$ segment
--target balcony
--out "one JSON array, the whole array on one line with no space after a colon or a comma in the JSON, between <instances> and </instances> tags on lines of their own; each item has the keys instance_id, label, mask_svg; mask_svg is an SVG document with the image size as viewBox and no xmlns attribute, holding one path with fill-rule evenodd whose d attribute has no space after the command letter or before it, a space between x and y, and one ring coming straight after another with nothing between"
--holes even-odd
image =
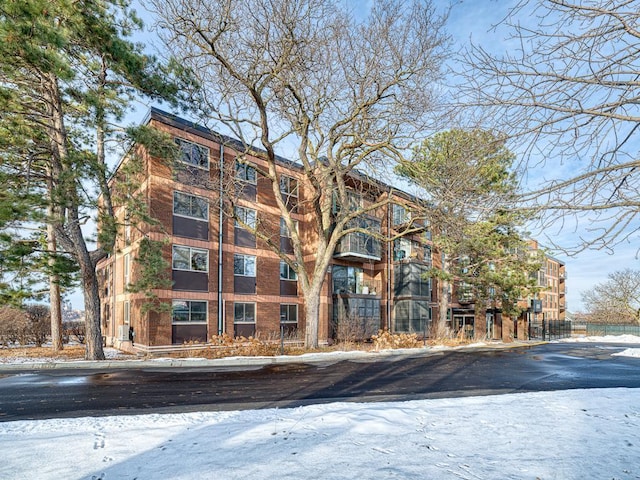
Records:
<instances>
[{"instance_id":1,"label":"balcony","mask_svg":"<svg viewBox=\"0 0 640 480\"><path fill-rule=\"evenodd\" d=\"M370 235L359 232L354 232L348 234L339 241L334 253L334 258L338 258L353 261L381 261L381 242Z\"/></svg>"}]
</instances>

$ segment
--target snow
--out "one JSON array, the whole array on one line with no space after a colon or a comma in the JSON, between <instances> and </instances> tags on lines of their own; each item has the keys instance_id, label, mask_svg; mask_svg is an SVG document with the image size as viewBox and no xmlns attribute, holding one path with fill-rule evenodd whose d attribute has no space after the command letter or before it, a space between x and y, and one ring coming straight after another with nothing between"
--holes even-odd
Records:
<instances>
[{"instance_id":1,"label":"snow","mask_svg":"<svg viewBox=\"0 0 640 480\"><path fill-rule=\"evenodd\" d=\"M76 418L0 423L0 479L21 480L26 478L107 480L118 479L217 479L224 480L267 479L457 479L640 479L640 389L576 390L383 403L335 403L284 409ZM623 340L615 336L615 343L640 343L640 337ZM638 357L639 348L630 348L621 354ZM332 354L326 361L335 361L340 355Z\"/></svg>"},{"instance_id":2,"label":"snow","mask_svg":"<svg viewBox=\"0 0 640 480\"><path fill-rule=\"evenodd\" d=\"M0 478L9 479L225 479L398 479L537 479L640 478L640 391L633 389L606 389L516 394L497 396L366 404L336 403L287 409L128 416L5 422L0 425L0 446L4 459L0 464Z\"/></svg>"}]
</instances>

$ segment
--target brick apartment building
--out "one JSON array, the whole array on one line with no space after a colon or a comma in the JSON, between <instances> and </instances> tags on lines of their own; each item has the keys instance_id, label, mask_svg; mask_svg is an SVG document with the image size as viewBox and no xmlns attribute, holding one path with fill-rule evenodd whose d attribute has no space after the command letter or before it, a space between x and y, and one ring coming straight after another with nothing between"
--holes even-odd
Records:
<instances>
[{"instance_id":1,"label":"brick apartment building","mask_svg":"<svg viewBox=\"0 0 640 480\"><path fill-rule=\"evenodd\" d=\"M182 160L176 168L140 149L142 162L140 193L158 224L140 229L126 225L127 213L123 207L116 210L117 220L126 226L113 254L99 263L98 270L101 281L102 327L108 344L127 348L133 333L136 348L147 349L195 341L206 342L214 335L224 333L234 336L277 338L283 330L287 335L304 337L304 307L295 272L272 250L274 245L286 254L292 253L290 235L280 215L270 181L258 175L265 161L250 152L239 142L157 109L152 109L146 124L174 137L182 152ZM319 340L324 342L340 334L340 328L353 328L357 336L368 337L382 327L395 332L427 332L436 309L437 293L433 280L425 279L423 273L433 264L438 267L439 255L432 250L428 226L390 242L380 240L399 234L407 221L411 196L398 192L396 201L363 217L361 227L370 231L371 235L360 232L349 233L340 241L325 279L321 299ZM162 254L171 264L172 288L154 290L157 300L170 307L165 311L143 311L142 305L148 301L144 293L130 293L125 287L136 279L137 265L134 260L144 237L154 240L167 240ZM305 241L305 262L314 259L314 230L305 201L305 180L299 165L279 157L280 191L296 223L297 231ZM514 331L511 320L503 326L500 313L495 309L487 313L486 319L474 319L474 307L467 299L460 303L454 289L451 306L452 329L462 329L475 337L505 338ZM564 264L548 258L545 278L550 288L544 297L545 315L555 319L564 315ZM268 233L268 240L257 237L244 227L257 225ZM373 200L354 188L352 201L365 203ZM234 197L234 218L224 211L230 195ZM227 184L220 172L230 173L236 182Z\"/></svg>"}]
</instances>

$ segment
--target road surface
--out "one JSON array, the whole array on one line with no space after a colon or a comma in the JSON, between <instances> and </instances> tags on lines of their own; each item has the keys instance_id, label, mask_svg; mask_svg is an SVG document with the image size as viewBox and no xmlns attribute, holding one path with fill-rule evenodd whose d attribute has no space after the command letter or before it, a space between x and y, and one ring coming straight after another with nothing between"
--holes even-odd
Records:
<instances>
[{"instance_id":1,"label":"road surface","mask_svg":"<svg viewBox=\"0 0 640 480\"><path fill-rule=\"evenodd\" d=\"M281 364L259 367L255 366L172 368L159 366L131 369L64 369L12 372L0 372L0 421L86 416L228 410L294 406L337 401L372 402L498 394L583 388L640 387L640 359L610 355L634 345L579 343L556 343L505 349L479 348L474 350L433 352L382 358L378 356L355 360Z\"/></svg>"}]
</instances>

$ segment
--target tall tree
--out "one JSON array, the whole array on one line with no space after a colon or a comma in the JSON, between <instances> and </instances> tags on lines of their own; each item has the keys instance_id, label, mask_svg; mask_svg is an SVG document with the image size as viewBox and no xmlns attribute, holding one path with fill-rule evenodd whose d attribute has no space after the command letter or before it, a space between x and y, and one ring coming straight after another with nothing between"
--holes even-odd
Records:
<instances>
[{"instance_id":1,"label":"tall tree","mask_svg":"<svg viewBox=\"0 0 640 480\"><path fill-rule=\"evenodd\" d=\"M490 265L501 265L506 253L500 246L513 235L511 222L515 222L515 217L507 216L506 211L513 202L516 186L516 179L511 169L515 157L506 147L504 138L489 131L454 129L438 133L427 139L414 149L413 157L396 168L397 172L419 187L427 200L424 214L433 226L432 240L437 251L441 252L441 266L432 270L432 275L438 279L438 317L433 326L435 336L447 336L447 321L450 293L454 280L467 278L467 282L481 271L487 272ZM500 239L494 234L501 233L504 237Z\"/></svg>"},{"instance_id":2,"label":"tall tree","mask_svg":"<svg viewBox=\"0 0 640 480\"><path fill-rule=\"evenodd\" d=\"M43 140L36 145L43 150L40 183L33 186L47 192L47 197L50 251L59 249L72 256L77 263L85 301L87 359L104 359L100 326L98 287L95 264L112 249L117 231L107 179L109 174L106 161L106 142L116 134L111 122L121 119L128 102L137 91L154 96L175 96L178 86L166 82L164 69L158 66L154 59L143 54L142 47L125 39L140 22L127 10L128 2L124 0L80 2L37 0L7 0L0 5L0 108L6 114L1 121L16 122L16 141L24 142L24 134ZM94 208L98 208L101 227L98 248L92 249L83 229ZM29 177L30 162L24 161L23 177ZM27 149L25 161L34 153L34 149ZM96 201L98 194L102 199L100 206Z\"/></svg>"},{"instance_id":3,"label":"tall tree","mask_svg":"<svg viewBox=\"0 0 640 480\"><path fill-rule=\"evenodd\" d=\"M475 46L466 55L467 75L461 89L465 94L461 102L487 108L494 124L514 137L514 143L528 149L529 167L551 164L560 175L531 183L530 191L523 199L539 206L547 221L556 221L559 213L568 213L587 219L587 230L581 234L582 245L573 246L607 248L638 234L640 203L637 193L640 188L638 146L640 118L639 88L640 54L640 0L598 0L582 1L558 0L523 0L518 2L505 21L511 37L494 44L510 46L508 52L497 51L496 47Z\"/></svg>"},{"instance_id":4,"label":"tall tree","mask_svg":"<svg viewBox=\"0 0 640 480\"><path fill-rule=\"evenodd\" d=\"M598 323L619 323L640 324L640 270L626 269L609 274L606 281L601 282L590 289L582 293L582 300L591 321Z\"/></svg>"},{"instance_id":5,"label":"tall tree","mask_svg":"<svg viewBox=\"0 0 640 480\"><path fill-rule=\"evenodd\" d=\"M212 2L185 0L151 1L159 17L158 25L168 48L197 74L203 93L198 102L205 123L222 121L246 146L259 146L265 153L256 152L268 165L260 173L271 185L280 213L292 237L294 257L277 252L297 274L305 305L305 344L310 347L317 347L321 288L338 241L349 233L366 230L356 220L366 212L373 211L388 200L377 198L365 207L349 201L349 183L356 169L381 170L402 157L403 150L418 134L430 129L437 100L434 85L438 80L448 41L443 29L446 17L438 14L429 2L383 0L374 2L369 12L359 16L345 9L345 2L329 0L221 0ZM294 151L304 173L305 208L312 213L316 241L311 245L299 236L288 208L280 192L280 174L277 168L276 152ZM313 248L314 258L311 262L305 256ZM255 231L256 235L265 237L266 232Z\"/></svg>"}]
</instances>

